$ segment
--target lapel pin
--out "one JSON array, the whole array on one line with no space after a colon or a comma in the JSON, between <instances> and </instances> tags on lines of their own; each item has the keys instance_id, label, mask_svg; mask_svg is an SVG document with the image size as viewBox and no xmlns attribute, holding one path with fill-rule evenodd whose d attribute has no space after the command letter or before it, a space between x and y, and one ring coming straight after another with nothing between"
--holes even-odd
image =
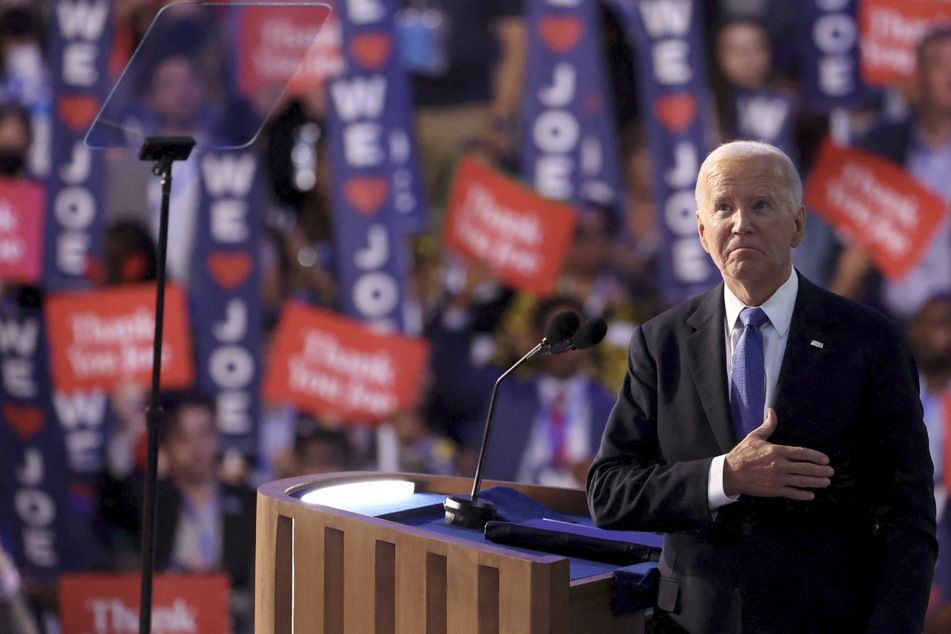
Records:
<instances>
[{"instance_id":1,"label":"lapel pin","mask_svg":"<svg viewBox=\"0 0 951 634\"><path fill-rule=\"evenodd\" d=\"M815 347L821 349L825 346L823 343L816 340L811 340L810 345Z\"/></svg>"}]
</instances>

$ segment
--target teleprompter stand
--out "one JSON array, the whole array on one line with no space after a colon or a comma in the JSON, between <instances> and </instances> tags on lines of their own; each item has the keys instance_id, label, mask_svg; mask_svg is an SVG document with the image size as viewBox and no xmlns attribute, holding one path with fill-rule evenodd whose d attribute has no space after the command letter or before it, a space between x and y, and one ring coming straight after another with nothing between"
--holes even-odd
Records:
<instances>
[{"instance_id":1,"label":"teleprompter stand","mask_svg":"<svg viewBox=\"0 0 951 634\"><path fill-rule=\"evenodd\" d=\"M153 347L153 362L151 380L151 394L146 416L148 437L147 442L147 460L143 493L143 508L141 534L142 560L140 618L140 634L148 634L151 630L152 594L154 567L156 499L155 492L157 473L159 434L163 419L163 411L159 402L166 272L166 259L168 235L168 224L173 162L187 160L196 143L193 137L147 137L139 152L139 160L155 161L152 173L161 178L162 191L159 232L157 246L155 329Z\"/></svg>"}]
</instances>

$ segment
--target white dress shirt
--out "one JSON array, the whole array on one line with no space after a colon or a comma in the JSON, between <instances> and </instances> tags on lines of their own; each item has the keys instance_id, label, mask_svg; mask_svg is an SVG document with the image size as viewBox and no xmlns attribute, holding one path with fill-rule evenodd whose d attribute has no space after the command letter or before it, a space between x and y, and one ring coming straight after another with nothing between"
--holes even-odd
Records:
<instances>
[{"instance_id":1,"label":"white dress shirt","mask_svg":"<svg viewBox=\"0 0 951 634\"><path fill-rule=\"evenodd\" d=\"M767 300L760 306L769 319L761 328L764 339L764 362L766 386L763 420L765 420L767 408L772 406L788 337L793 311L798 290L798 277L792 268L790 275L786 282ZM746 306L732 293L728 287L724 286L726 361L726 368L728 379L732 379L732 358L743 329L739 314ZM736 500L738 496L728 497L723 490L723 473L725 454L713 458L708 475L708 498L711 511Z\"/></svg>"}]
</instances>

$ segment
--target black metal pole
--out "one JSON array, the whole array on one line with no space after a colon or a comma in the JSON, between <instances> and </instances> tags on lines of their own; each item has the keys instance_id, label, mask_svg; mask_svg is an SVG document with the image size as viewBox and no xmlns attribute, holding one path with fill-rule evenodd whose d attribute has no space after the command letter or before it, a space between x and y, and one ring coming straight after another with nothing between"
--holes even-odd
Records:
<instances>
[{"instance_id":1,"label":"black metal pole","mask_svg":"<svg viewBox=\"0 0 951 634\"><path fill-rule=\"evenodd\" d=\"M160 404L160 379L164 312L167 241L169 206L172 177L171 172L172 160L164 158L154 167L161 177L162 195L157 253L155 327L154 332L151 392L146 421L148 430L147 460L143 496L142 535L142 567L140 613L140 634L151 633L151 621L155 550L154 534L156 509L155 490L157 473L159 433L163 419L163 411Z\"/></svg>"},{"instance_id":2,"label":"black metal pole","mask_svg":"<svg viewBox=\"0 0 951 634\"><path fill-rule=\"evenodd\" d=\"M143 491L143 505L141 531L142 564L139 630L140 634L150 634L151 628L153 584L155 557L155 530L156 502L155 491L157 475L159 434L163 421L163 411L160 404L160 382L164 313L169 210L171 191L173 161L187 158L196 141L189 137L153 138L146 138L138 157L143 160L157 160L152 173L161 177L162 192L159 231L157 242L156 293L156 303L150 402L147 411L147 460Z\"/></svg>"}]
</instances>

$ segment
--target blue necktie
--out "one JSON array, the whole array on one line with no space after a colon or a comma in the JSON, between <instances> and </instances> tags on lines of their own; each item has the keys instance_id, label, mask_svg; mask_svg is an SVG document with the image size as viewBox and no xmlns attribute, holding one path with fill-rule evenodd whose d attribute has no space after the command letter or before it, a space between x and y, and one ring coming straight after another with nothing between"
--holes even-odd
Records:
<instances>
[{"instance_id":1,"label":"blue necktie","mask_svg":"<svg viewBox=\"0 0 951 634\"><path fill-rule=\"evenodd\" d=\"M763 335L760 328L768 319L762 308L744 308L739 316L744 328L734 351L733 357L730 400L734 421L739 441L762 424L765 404L765 380Z\"/></svg>"}]
</instances>

